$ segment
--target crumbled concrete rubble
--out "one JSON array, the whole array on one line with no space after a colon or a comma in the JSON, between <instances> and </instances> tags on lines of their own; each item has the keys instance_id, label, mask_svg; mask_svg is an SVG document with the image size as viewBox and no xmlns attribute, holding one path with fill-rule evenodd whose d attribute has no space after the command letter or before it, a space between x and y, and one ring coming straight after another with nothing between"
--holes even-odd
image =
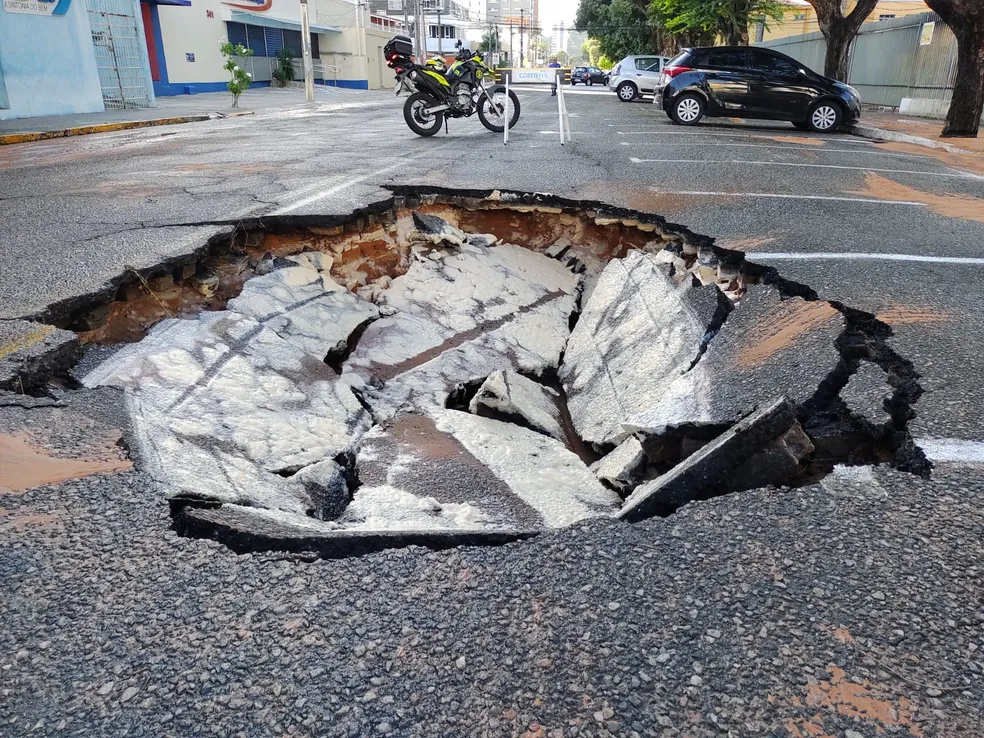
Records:
<instances>
[{"instance_id":1,"label":"crumbled concrete rubble","mask_svg":"<svg viewBox=\"0 0 984 738\"><path fill-rule=\"evenodd\" d=\"M880 366L868 361L861 361L859 367L840 394L852 416L867 426L871 431L882 432L892 419L887 407L894 391L889 383L887 374Z\"/></svg>"},{"instance_id":2,"label":"crumbled concrete rubble","mask_svg":"<svg viewBox=\"0 0 984 738\"><path fill-rule=\"evenodd\" d=\"M79 343L77 336L69 331L58 329L53 326L22 320L1 320L0 325L0 390L23 392L30 391L54 374L68 368L77 359Z\"/></svg>"},{"instance_id":3,"label":"crumbled concrete rubble","mask_svg":"<svg viewBox=\"0 0 984 738\"><path fill-rule=\"evenodd\" d=\"M647 458L641 443L634 437L630 437L625 440L614 450L597 462L591 467L599 479L609 487L624 495L629 494L642 478L646 468Z\"/></svg>"},{"instance_id":4,"label":"crumbled concrete rubble","mask_svg":"<svg viewBox=\"0 0 984 738\"><path fill-rule=\"evenodd\" d=\"M500 370L492 373L480 387L470 402L469 409L472 414L500 417L524 424L561 442L566 442L566 435L561 424L561 414L557 404L558 392L512 371Z\"/></svg>"},{"instance_id":5,"label":"crumbled concrete rubble","mask_svg":"<svg viewBox=\"0 0 984 738\"><path fill-rule=\"evenodd\" d=\"M718 328L732 306L715 284L703 286L687 273L678 281L671 276L672 269L651 255L636 251L607 265L570 338L560 372L574 426L585 441L600 448L618 444L629 435L623 423L658 405L668 387L696 361L709 334Z\"/></svg>"},{"instance_id":6,"label":"crumbled concrete rubble","mask_svg":"<svg viewBox=\"0 0 984 738\"><path fill-rule=\"evenodd\" d=\"M227 309L159 323L144 339L85 361L77 374L85 385L123 388L141 464L172 500L177 528L189 534L214 537L241 551L275 548L333 556L417 543L434 547L510 541L600 515L638 520L705 497L761 486L795 484L844 457L856 434L901 438L886 407L892 388L878 363L844 359L845 313L826 302L793 297L779 279L766 284L705 241L663 233L635 218L597 213L562 237L537 220L553 240L520 246L481 231L516 227L510 219L452 220L417 211L396 216L363 243L341 226L322 230L342 240L321 251L267 253ZM611 224L632 240L607 247L589 239ZM526 212L552 212L547 205L528 205Z\"/></svg>"},{"instance_id":7,"label":"crumbled concrete rubble","mask_svg":"<svg viewBox=\"0 0 984 738\"><path fill-rule=\"evenodd\" d=\"M653 402L623 423L623 430L647 436L662 436L675 429L699 426L724 427L732 425L754 408L770 400L779 388L794 404L801 405L814 396L823 382L838 368L842 358L835 342L845 329L845 317L827 302L804 300L798 297L783 299L776 288L765 285L753 285L710 343L705 353L693 367L662 387Z\"/></svg>"},{"instance_id":8,"label":"crumbled concrete rubble","mask_svg":"<svg viewBox=\"0 0 984 738\"><path fill-rule=\"evenodd\" d=\"M397 278L376 302L385 316L368 326L346 364L343 376L369 406L377 420L390 418L401 412L425 412L443 405L456 384L488 375L491 371L508 369L538 376L557 367L569 333L569 319L576 306L578 278L557 262L527 249L507 244L490 247L462 243L453 249L413 250L409 271Z\"/></svg>"}]
</instances>

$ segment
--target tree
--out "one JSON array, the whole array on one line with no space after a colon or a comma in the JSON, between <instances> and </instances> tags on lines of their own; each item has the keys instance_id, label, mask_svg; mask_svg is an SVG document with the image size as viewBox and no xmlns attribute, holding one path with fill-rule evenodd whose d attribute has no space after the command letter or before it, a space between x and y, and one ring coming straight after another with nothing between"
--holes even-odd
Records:
<instances>
[{"instance_id":1,"label":"tree","mask_svg":"<svg viewBox=\"0 0 984 738\"><path fill-rule=\"evenodd\" d=\"M655 53L662 50L665 40L659 27L649 15L649 0L580 0L574 26L577 31L587 32L590 37L598 41L600 53L616 59L635 54ZM592 65L596 65L597 56L591 59Z\"/></svg>"},{"instance_id":2,"label":"tree","mask_svg":"<svg viewBox=\"0 0 984 738\"><path fill-rule=\"evenodd\" d=\"M484 33L477 49L483 52L489 52L498 50L501 48L499 43L498 32L497 28L492 31Z\"/></svg>"},{"instance_id":3,"label":"tree","mask_svg":"<svg viewBox=\"0 0 984 738\"><path fill-rule=\"evenodd\" d=\"M957 39L958 49L957 67L951 103L942 133L942 137L977 137L984 108L984 4L979 0L926 0L927 5L950 27Z\"/></svg>"},{"instance_id":4,"label":"tree","mask_svg":"<svg viewBox=\"0 0 984 738\"><path fill-rule=\"evenodd\" d=\"M581 45L581 50L589 65L596 66L599 58L601 54L600 49L600 43L597 39L589 38Z\"/></svg>"},{"instance_id":5,"label":"tree","mask_svg":"<svg viewBox=\"0 0 984 738\"><path fill-rule=\"evenodd\" d=\"M769 19L781 20L786 6L779 0L652 0L649 13L672 34L694 36L701 42L693 45L707 45L707 41L719 36L729 45L747 45L749 40L749 26L753 20L767 24Z\"/></svg>"},{"instance_id":6,"label":"tree","mask_svg":"<svg viewBox=\"0 0 984 738\"><path fill-rule=\"evenodd\" d=\"M824 72L825 76L847 82L848 54L851 42L861 26L877 5L878 0L857 0L855 7L848 15L844 14L842 0L807 0L813 7L816 12L820 29L826 40L826 50Z\"/></svg>"}]
</instances>

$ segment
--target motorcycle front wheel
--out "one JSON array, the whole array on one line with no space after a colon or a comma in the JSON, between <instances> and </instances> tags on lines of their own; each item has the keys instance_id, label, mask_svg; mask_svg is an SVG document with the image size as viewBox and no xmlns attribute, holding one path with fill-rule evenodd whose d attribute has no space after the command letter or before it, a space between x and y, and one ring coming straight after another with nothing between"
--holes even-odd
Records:
<instances>
[{"instance_id":1,"label":"motorcycle front wheel","mask_svg":"<svg viewBox=\"0 0 984 738\"><path fill-rule=\"evenodd\" d=\"M490 131L500 133L504 131L505 107L505 87L497 87L491 89L488 95L482 97L477 112L481 122ZM520 116L520 103L515 93L510 89L509 94L509 109L510 117L509 128L513 129Z\"/></svg>"},{"instance_id":2,"label":"motorcycle front wheel","mask_svg":"<svg viewBox=\"0 0 984 738\"><path fill-rule=\"evenodd\" d=\"M404 117L409 128L418 135L425 137L433 136L439 132L444 122L444 116L441 112L430 114L426 113L426 109L440 104L431 95L419 91L412 94L406 101L404 105Z\"/></svg>"}]
</instances>

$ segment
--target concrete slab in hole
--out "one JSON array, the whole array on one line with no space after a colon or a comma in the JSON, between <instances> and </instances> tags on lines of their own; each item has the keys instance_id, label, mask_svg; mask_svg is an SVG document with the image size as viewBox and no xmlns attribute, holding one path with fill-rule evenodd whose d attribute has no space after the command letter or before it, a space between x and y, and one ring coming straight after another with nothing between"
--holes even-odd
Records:
<instances>
[{"instance_id":1,"label":"concrete slab in hole","mask_svg":"<svg viewBox=\"0 0 984 738\"><path fill-rule=\"evenodd\" d=\"M517 420L540 432L552 437L561 442L566 442L565 433L561 423L561 414L556 400L558 393L551 389L515 372L501 370L492 373L481 386L469 405L469 411L475 414L493 417L504 416L508 420Z\"/></svg>"},{"instance_id":2,"label":"concrete slab in hole","mask_svg":"<svg viewBox=\"0 0 984 738\"><path fill-rule=\"evenodd\" d=\"M215 539L240 552L275 550L314 553L327 558L343 557L414 545L442 548L466 545L496 545L533 536L536 530L417 528L370 530L338 529L327 523L295 515L287 516L280 512L236 505L226 504L216 508L185 508L178 518L178 524L190 535Z\"/></svg>"},{"instance_id":3,"label":"concrete slab in hole","mask_svg":"<svg viewBox=\"0 0 984 738\"><path fill-rule=\"evenodd\" d=\"M413 263L376 301L384 317L369 325L344 366L343 375L371 407L377 420L403 413L425 413L441 407L456 384L487 376L496 369L510 369L537 376L558 365L569 333L569 318L575 307L579 279L556 261L521 247L507 244L484 248L467 243L452 249L413 249Z\"/></svg>"},{"instance_id":4,"label":"concrete slab in hole","mask_svg":"<svg viewBox=\"0 0 984 738\"><path fill-rule=\"evenodd\" d=\"M642 477L645 471L647 460L643 447L635 437L629 437L592 467L599 479L608 486L624 494L632 490Z\"/></svg>"},{"instance_id":5,"label":"concrete slab in hole","mask_svg":"<svg viewBox=\"0 0 984 738\"><path fill-rule=\"evenodd\" d=\"M670 276L671 268L652 255L634 250L623 259L613 261L606 266L571 335L560 371L573 424L584 442L598 446L618 444L629 435L622 424L657 403L669 385L697 359L708 332L721 323L732 304L715 285L702 286L689 275L679 281Z\"/></svg>"},{"instance_id":6,"label":"concrete slab in hole","mask_svg":"<svg viewBox=\"0 0 984 738\"><path fill-rule=\"evenodd\" d=\"M693 368L668 385L650 407L630 418L624 425L625 430L658 437L673 429L690 426L729 426L756 408L770 402L779 391L798 406L811 398L823 382L839 365L842 357L835 344L846 325L843 315L826 301L808 301L798 298L783 299L774 287L754 284L710 343L705 354Z\"/></svg>"},{"instance_id":7,"label":"concrete slab in hole","mask_svg":"<svg viewBox=\"0 0 984 738\"><path fill-rule=\"evenodd\" d=\"M639 487L631 494L618 514L620 518L634 522L650 516L662 508L680 505L699 498L701 494L725 481L731 471L740 465L750 456L766 447L774 440L790 429L796 421L795 406L783 397L755 412L658 478Z\"/></svg>"},{"instance_id":8,"label":"concrete slab in hole","mask_svg":"<svg viewBox=\"0 0 984 738\"><path fill-rule=\"evenodd\" d=\"M53 326L24 320L1 320L0 325L0 390L22 391L31 389L41 384L54 374L67 368L76 360L79 346L77 336L70 331L58 329Z\"/></svg>"}]
</instances>

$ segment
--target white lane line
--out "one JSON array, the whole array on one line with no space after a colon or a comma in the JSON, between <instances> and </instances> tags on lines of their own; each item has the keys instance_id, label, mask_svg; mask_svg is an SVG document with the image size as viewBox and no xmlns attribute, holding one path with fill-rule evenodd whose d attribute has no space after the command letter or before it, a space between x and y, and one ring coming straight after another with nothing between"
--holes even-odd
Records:
<instances>
[{"instance_id":1,"label":"white lane line","mask_svg":"<svg viewBox=\"0 0 984 738\"><path fill-rule=\"evenodd\" d=\"M669 135L742 138L749 138L775 140L776 136L791 135L795 137L796 133L784 134L766 135L750 133L708 133L697 131L679 131L661 130L667 126L655 126L652 130L630 131L617 131L617 135L631 136L642 135L652 136L658 133L660 137ZM874 142L866 140L861 140L842 138L800 136L824 142L831 141L859 146L873 146Z\"/></svg>"},{"instance_id":2,"label":"white lane line","mask_svg":"<svg viewBox=\"0 0 984 738\"><path fill-rule=\"evenodd\" d=\"M984 464L984 443L976 441L957 439L920 438L915 440L916 445L920 447L930 461L940 463L961 463Z\"/></svg>"},{"instance_id":3,"label":"white lane line","mask_svg":"<svg viewBox=\"0 0 984 738\"><path fill-rule=\"evenodd\" d=\"M930 176L952 178L984 180L984 176L966 173L945 173L879 168L793 162L784 162L749 160L710 160L688 159L658 159L630 157L630 161L635 164L650 163L699 164L710 165L739 165L762 166L779 166L809 168L817 168L860 171L902 174Z\"/></svg>"},{"instance_id":4,"label":"white lane line","mask_svg":"<svg viewBox=\"0 0 984 738\"><path fill-rule=\"evenodd\" d=\"M630 142L626 141L621 143L626 146L663 146L676 148L689 147L725 147L758 148L799 151L822 153L839 153L884 156L903 158L922 159L930 155L914 154L900 154L888 151L877 151L850 149L831 149L822 147L802 146L794 146L762 144L724 143L671 143L650 141L638 142Z\"/></svg>"},{"instance_id":5,"label":"white lane line","mask_svg":"<svg viewBox=\"0 0 984 738\"><path fill-rule=\"evenodd\" d=\"M318 201L336 194L362 182L406 165L410 161L427 156L432 156L434 152L452 145L454 141L453 140L435 146L399 160L385 167L355 177L347 178L344 182L327 188L314 194L273 211L272 215L285 215ZM336 179L337 175L329 180Z\"/></svg>"},{"instance_id":6,"label":"white lane line","mask_svg":"<svg viewBox=\"0 0 984 738\"><path fill-rule=\"evenodd\" d=\"M704 197L712 196L717 197L752 198L810 200L865 203L887 205L900 205L905 206L928 207L925 203L914 201L886 200L866 198L813 195L802 195L770 193L727 192L707 191L670 191L651 188L654 193L659 194Z\"/></svg>"},{"instance_id":7,"label":"white lane line","mask_svg":"<svg viewBox=\"0 0 984 738\"><path fill-rule=\"evenodd\" d=\"M970 257L951 257L890 253L852 252L753 252L749 255L756 260L868 260L891 261L920 262L969 265L984 265L984 258Z\"/></svg>"}]
</instances>

